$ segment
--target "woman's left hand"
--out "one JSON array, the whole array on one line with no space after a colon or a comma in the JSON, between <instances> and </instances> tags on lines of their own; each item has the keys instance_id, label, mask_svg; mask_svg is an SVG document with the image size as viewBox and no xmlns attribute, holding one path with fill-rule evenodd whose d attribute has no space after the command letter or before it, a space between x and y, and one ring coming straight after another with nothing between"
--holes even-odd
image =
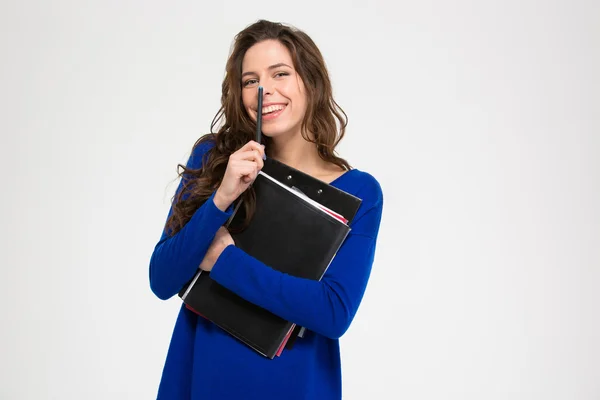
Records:
<instances>
[{"instance_id":1,"label":"woman's left hand","mask_svg":"<svg viewBox=\"0 0 600 400\"><path fill-rule=\"evenodd\" d=\"M200 268L205 271L210 272L219 257L225 248L229 245L235 245L234 241L230 234L225 227L221 227L217 232L205 256L200 265Z\"/></svg>"}]
</instances>

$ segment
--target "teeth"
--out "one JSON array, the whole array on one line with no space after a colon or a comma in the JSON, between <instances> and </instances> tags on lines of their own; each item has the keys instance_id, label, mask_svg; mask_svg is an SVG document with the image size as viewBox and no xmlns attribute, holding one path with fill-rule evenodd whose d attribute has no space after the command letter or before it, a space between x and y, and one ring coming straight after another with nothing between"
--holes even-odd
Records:
<instances>
[{"instance_id":1,"label":"teeth","mask_svg":"<svg viewBox=\"0 0 600 400\"><path fill-rule=\"evenodd\" d=\"M263 107L262 112L263 114L270 113L276 111L282 110L285 107L282 105L272 105L274 106Z\"/></svg>"}]
</instances>

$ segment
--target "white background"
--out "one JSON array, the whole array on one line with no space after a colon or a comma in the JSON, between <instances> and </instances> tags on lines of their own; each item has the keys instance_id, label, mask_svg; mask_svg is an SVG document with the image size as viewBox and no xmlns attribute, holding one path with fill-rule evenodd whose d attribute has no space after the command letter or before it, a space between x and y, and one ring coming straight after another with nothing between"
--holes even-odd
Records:
<instances>
[{"instance_id":1,"label":"white background","mask_svg":"<svg viewBox=\"0 0 600 400\"><path fill-rule=\"evenodd\" d=\"M3 2L0 8L1 209L0 296L0 399L154 399L180 300L176 297L164 302L154 297L148 285L148 261L163 226L176 182L176 164L185 161L196 138L207 131L219 105L221 78L234 34L259 18L288 22L305 30L319 44L331 71L336 97L351 121L340 154L379 180L385 192L385 209L372 278L358 316L342 341L345 399L489 399L600 399L600 94L600 4L596 1L425 1L315 2L227 1L220 5L197 1L43 1Z\"/></svg>"}]
</instances>

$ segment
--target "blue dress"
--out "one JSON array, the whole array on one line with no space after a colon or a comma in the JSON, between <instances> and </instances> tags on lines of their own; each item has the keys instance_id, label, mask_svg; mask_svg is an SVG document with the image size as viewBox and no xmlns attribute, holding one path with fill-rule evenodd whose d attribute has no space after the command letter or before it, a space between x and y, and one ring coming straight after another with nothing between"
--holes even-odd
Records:
<instances>
[{"instance_id":1,"label":"blue dress","mask_svg":"<svg viewBox=\"0 0 600 400\"><path fill-rule=\"evenodd\" d=\"M339 339L347 330L361 302L372 267L382 212L383 198L381 187L374 176L352 168L330 184L359 197L363 200L356 216L351 225L352 229L321 281L306 280L284 274L270 268L235 246L227 246L212 269L211 278L240 296L286 319L306 328L304 338L298 338L293 347L272 360L257 353L210 322L181 306L175 325L156 398L167 400L225 399L262 400L280 399L295 400L336 400L342 398L342 384ZM166 300L176 295L195 273L216 232L227 220L232 212L231 207L223 212L216 207L211 196L194 214L187 224L174 236L170 237L163 233L152 254L149 267L150 287L158 298ZM213 144L206 143L193 150L187 165L196 169L202 165L202 156Z\"/></svg>"}]
</instances>

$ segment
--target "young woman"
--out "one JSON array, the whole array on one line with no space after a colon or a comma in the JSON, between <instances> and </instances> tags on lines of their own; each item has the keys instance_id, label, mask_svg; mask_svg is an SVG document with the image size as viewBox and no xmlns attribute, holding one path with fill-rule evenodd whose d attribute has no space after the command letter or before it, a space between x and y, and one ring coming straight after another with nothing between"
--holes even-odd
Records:
<instances>
[{"instance_id":1,"label":"young woman","mask_svg":"<svg viewBox=\"0 0 600 400\"><path fill-rule=\"evenodd\" d=\"M257 353L207 320L194 314L182 305L175 326L158 391L158 398L171 400L186 399L308 399L325 400L341 398L341 373L339 339L348 328L356 313L366 288L374 257L383 204L382 190L376 179L367 173L350 167L348 163L334 154L336 146L344 134L346 124L345 115L333 99L331 85L322 55L312 40L305 33L277 23L258 21L238 34L226 68L226 75L222 87L222 106L213 122L225 118L218 131L204 136L196 142L186 166L182 166L181 179L162 235L150 259L150 287L159 299L170 299L193 277L198 268L209 271L212 279L245 299L307 329L304 337L297 340L294 347L271 360ZM253 199L250 186L263 165L263 157L271 157L362 198L362 203L351 225L352 229L321 281L306 280L278 272L239 249L223 226L233 211L234 203L241 200L248 213L252 211ZM265 145L254 142L257 116L257 87L264 87L262 129Z\"/></svg>"}]
</instances>

